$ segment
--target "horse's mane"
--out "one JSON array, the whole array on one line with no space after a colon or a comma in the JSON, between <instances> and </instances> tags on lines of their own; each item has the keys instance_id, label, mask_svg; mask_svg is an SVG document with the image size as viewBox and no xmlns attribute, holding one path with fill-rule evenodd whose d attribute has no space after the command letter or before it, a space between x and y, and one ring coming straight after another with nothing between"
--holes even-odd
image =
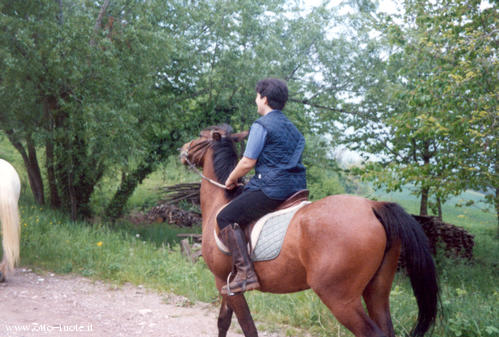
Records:
<instances>
[{"instance_id":1,"label":"horse's mane","mask_svg":"<svg viewBox=\"0 0 499 337\"><path fill-rule=\"evenodd\" d=\"M212 141L214 171L218 182L224 184L227 179L232 171L236 166L239 159L234 142L230 136L230 132L229 132L218 141ZM226 195L229 200L233 199L241 193L243 189L242 187L238 187L232 190L226 190ZM240 182L242 181L240 178Z\"/></svg>"}]
</instances>

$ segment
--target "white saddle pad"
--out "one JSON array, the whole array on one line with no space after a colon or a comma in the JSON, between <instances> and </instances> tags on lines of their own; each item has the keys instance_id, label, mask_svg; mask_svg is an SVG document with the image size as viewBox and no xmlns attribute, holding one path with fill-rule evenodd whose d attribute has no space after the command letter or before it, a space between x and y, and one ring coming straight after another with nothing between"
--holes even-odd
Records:
<instances>
[{"instance_id":1,"label":"white saddle pad","mask_svg":"<svg viewBox=\"0 0 499 337\"><path fill-rule=\"evenodd\" d=\"M251 246L251 259L254 261L262 261L271 260L275 258L279 255L286 232L290 222L296 212L304 206L311 203L310 201L304 201L295 206L267 214L257 221L251 233L251 238L250 242ZM220 250L226 254L230 254L228 249L221 241L215 231L214 233L216 242Z\"/></svg>"}]
</instances>

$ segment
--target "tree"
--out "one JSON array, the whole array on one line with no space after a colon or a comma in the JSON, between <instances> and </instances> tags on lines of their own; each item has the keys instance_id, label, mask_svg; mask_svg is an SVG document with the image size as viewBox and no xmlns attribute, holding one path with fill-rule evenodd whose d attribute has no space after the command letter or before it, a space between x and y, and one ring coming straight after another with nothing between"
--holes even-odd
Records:
<instances>
[{"instance_id":1,"label":"tree","mask_svg":"<svg viewBox=\"0 0 499 337\"><path fill-rule=\"evenodd\" d=\"M153 34L148 24L137 11L145 7L134 7L136 24L127 25L124 18L114 21L112 15L104 15L108 1L101 8L94 3L41 1L43 2L14 2L1 5L1 23L0 37L2 41L1 90L4 109L1 116L1 126L21 154L28 149L28 157L38 163L35 151L41 144L45 144L46 167L51 195L51 204L56 207L60 201L63 207L70 211L73 218L90 215L89 201L95 186L110 166L140 149L141 141L130 127L137 119L136 112L147 96L148 89L154 86L154 71L158 69L158 64L166 63L160 46L168 45L163 36ZM116 17L129 15L132 10L127 8L128 2L117 3L108 10L116 11ZM28 172L35 171L26 163Z\"/></svg>"},{"instance_id":2,"label":"tree","mask_svg":"<svg viewBox=\"0 0 499 337\"><path fill-rule=\"evenodd\" d=\"M167 156L175 152L180 142L198 130L200 126L229 122L239 129L248 127L254 113L254 86L257 80L267 76L287 77L293 90L301 90L307 85L299 76L310 69L313 59L307 57L325 32L321 25L328 19L326 13L320 9L303 18L296 14L290 18L276 14L286 11L290 13L299 9L274 0L228 2L222 1L206 1L189 3L156 1L138 2L105 0L100 3L84 1L73 2L44 0L40 2L17 2L1 4L0 30L1 54L0 88L4 109L0 115L1 127L25 159L27 169L33 179L32 191L41 195L39 202L43 202L43 184L37 151L43 150L51 206L67 209L74 218L91 216L90 201L96 185L105 176L121 176L121 183L107 208L107 215L117 218L123 211L126 201L138 184ZM291 115L305 124L305 119L298 109L290 109Z\"/></svg>"},{"instance_id":3,"label":"tree","mask_svg":"<svg viewBox=\"0 0 499 337\"><path fill-rule=\"evenodd\" d=\"M157 127L145 133L148 140L150 157L145 157L137 167L124 174L122 183L106 210L108 216L117 217L123 212L127 197L144 177L155 169L157 161L149 159L158 155L157 144L162 144L164 139L169 139L165 144L171 152L179 146L178 141L190 137L204 127L220 123L229 123L237 130L247 129L257 115L254 106L255 93L254 88L257 81L270 75L288 79L291 87L302 87L304 80L298 76L309 68L313 60L308 58L309 51L322 39L324 28L320 25L328 19L320 9L304 17L296 15L290 18L276 14L284 11L293 13L297 8L286 9L283 1L243 1L235 2L205 1L193 3L187 8L181 3L168 4L166 9L156 8L154 12L163 14L154 16L159 29L176 41L172 50L172 63L164 65L159 71L154 101L164 111L169 111L168 121L156 122L172 132L158 132ZM290 114L304 120L301 111L290 109Z\"/></svg>"},{"instance_id":4,"label":"tree","mask_svg":"<svg viewBox=\"0 0 499 337\"><path fill-rule=\"evenodd\" d=\"M448 113L435 123L449 134L450 146L447 160L457 163L454 172L459 180L458 186L462 189L469 188L484 191L488 202L495 207L498 223L498 236L499 234L499 132L498 83L499 63L498 59L499 13L495 2L488 8L482 8L480 1L445 1L441 6L435 8L439 24L433 24L430 31L443 37L430 47L434 58L447 65L435 73L435 80L443 84L442 106Z\"/></svg>"},{"instance_id":5,"label":"tree","mask_svg":"<svg viewBox=\"0 0 499 337\"><path fill-rule=\"evenodd\" d=\"M374 79L367 84L359 86L363 91L357 114L346 119L346 125L355 129L344 140L354 148L377 156L377 161L367 164L363 173L379 185L383 185L392 190L399 189L408 182L417 186L421 199L420 214L426 214L430 194L434 194L437 204L442 203L452 194L458 194L468 188L482 189L497 186L497 100L497 8L480 9L480 1L458 1L450 0L436 3L428 1L404 1L405 13L396 21L390 16L369 17L371 24L379 33L377 42L371 39L362 55L366 64L371 65L370 74L366 75L369 67L357 67L356 78Z\"/></svg>"}]
</instances>

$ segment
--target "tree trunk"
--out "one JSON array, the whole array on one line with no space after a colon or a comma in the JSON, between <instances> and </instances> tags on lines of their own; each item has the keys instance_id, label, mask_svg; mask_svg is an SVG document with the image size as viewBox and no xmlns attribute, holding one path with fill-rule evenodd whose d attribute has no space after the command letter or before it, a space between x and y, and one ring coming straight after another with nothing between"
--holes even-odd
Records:
<instances>
[{"instance_id":1,"label":"tree trunk","mask_svg":"<svg viewBox=\"0 0 499 337\"><path fill-rule=\"evenodd\" d=\"M45 123L47 132L47 136L45 142L46 162L45 160L47 174L50 198L50 206L53 208L58 208L61 206L61 202L57 186L56 173L55 161L54 148L54 136L55 122L50 113L51 106L54 110L57 104L55 99L46 98L44 101L44 105Z\"/></svg>"},{"instance_id":2,"label":"tree trunk","mask_svg":"<svg viewBox=\"0 0 499 337\"><path fill-rule=\"evenodd\" d=\"M51 139L47 139L45 149L46 147L46 166L48 181L50 197L50 206L53 208L58 208L61 206L61 202L58 191L57 187L55 171L54 154L54 148L53 143Z\"/></svg>"},{"instance_id":3,"label":"tree trunk","mask_svg":"<svg viewBox=\"0 0 499 337\"><path fill-rule=\"evenodd\" d=\"M121 184L106 209L105 215L110 218L115 219L123 215L124 208L129 198L133 193L135 189L157 166L176 146L176 141L180 138L173 131L168 138L170 139L161 139L151 143L156 144L149 152L147 156L135 171L127 175L122 176Z\"/></svg>"},{"instance_id":4,"label":"tree trunk","mask_svg":"<svg viewBox=\"0 0 499 337\"><path fill-rule=\"evenodd\" d=\"M152 162L144 162L133 172L123 177L119 187L106 209L105 216L114 219L118 218L123 215L124 208L128 200L135 190L138 185L151 173L155 170L156 164Z\"/></svg>"},{"instance_id":5,"label":"tree trunk","mask_svg":"<svg viewBox=\"0 0 499 337\"><path fill-rule=\"evenodd\" d=\"M421 194L420 215L424 216L428 215L428 202L429 192L430 188L423 185L425 185L425 181L423 181L422 185ZM424 141L423 146L422 154L422 158L424 163L424 167L427 168L429 166L431 157L429 149L430 144L429 141Z\"/></svg>"},{"instance_id":6,"label":"tree trunk","mask_svg":"<svg viewBox=\"0 0 499 337\"><path fill-rule=\"evenodd\" d=\"M76 200L76 206L78 207L76 217L89 218L93 215L92 214L90 203L90 199L96 185L102 177L104 170L98 166L95 168L88 168L85 172L86 175L84 181L81 181L73 186L75 194ZM89 158L87 162L90 162Z\"/></svg>"},{"instance_id":7,"label":"tree trunk","mask_svg":"<svg viewBox=\"0 0 499 337\"><path fill-rule=\"evenodd\" d=\"M421 191L421 195L420 212L419 216L424 216L428 215L428 202L429 188L425 187L423 187Z\"/></svg>"},{"instance_id":8,"label":"tree trunk","mask_svg":"<svg viewBox=\"0 0 499 337\"><path fill-rule=\"evenodd\" d=\"M94 31L96 35L102 26L102 20L105 14L110 3L110 0L104 0L104 2L102 5L97 18L96 22L94 26ZM91 47L92 46L95 46L95 41L93 37L90 42Z\"/></svg>"},{"instance_id":9,"label":"tree trunk","mask_svg":"<svg viewBox=\"0 0 499 337\"><path fill-rule=\"evenodd\" d=\"M440 221L442 221L443 216L442 214L442 210L441 199L439 195L436 196L437 212L437 216Z\"/></svg>"},{"instance_id":10,"label":"tree trunk","mask_svg":"<svg viewBox=\"0 0 499 337\"><path fill-rule=\"evenodd\" d=\"M81 127L81 123L74 121L73 129L75 133L71 146L71 157L68 169L69 174L68 185L68 190L70 201L72 219L75 220L78 218L90 218L92 214L90 204L90 198L94 190L95 186L102 176L104 171L101 164L87 155L88 149L88 145L85 139L85 130Z\"/></svg>"},{"instance_id":11,"label":"tree trunk","mask_svg":"<svg viewBox=\"0 0 499 337\"><path fill-rule=\"evenodd\" d=\"M56 0L56 3L57 1L59 11L58 12L56 15L56 17L58 24L62 26L64 22L63 14L62 1L63 0Z\"/></svg>"},{"instance_id":12,"label":"tree trunk","mask_svg":"<svg viewBox=\"0 0 499 337\"><path fill-rule=\"evenodd\" d=\"M496 213L498 224L497 231L496 236L497 234L497 238L499 238L499 187L496 187L495 194L495 205Z\"/></svg>"},{"instance_id":13,"label":"tree trunk","mask_svg":"<svg viewBox=\"0 0 499 337\"><path fill-rule=\"evenodd\" d=\"M68 175L68 190L70 206L70 212L72 221L76 221L78 218L78 203L76 190L74 186L73 173L71 170Z\"/></svg>"},{"instance_id":14,"label":"tree trunk","mask_svg":"<svg viewBox=\"0 0 499 337\"><path fill-rule=\"evenodd\" d=\"M37 195L36 199L38 204L42 205L45 203L44 192L43 182L40 169L37 158L36 148L30 134L26 137L27 145L29 162L30 166L30 170L32 173L33 178L33 182L36 187L36 191Z\"/></svg>"},{"instance_id":15,"label":"tree trunk","mask_svg":"<svg viewBox=\"0 0 499 337\"><path fill-rule=\"evenodd\" d=\"M40 205L44 205L44 198L43 181L41 175L40 169L37 160L36 149L32 140L30 136L27 136L27 142L28 154L24 147L14 134L12 130L7 130L6 133L8 138L11 143L18 151L21 155L25 166L27 171L29 183L36 203Z\"/></svg>"},{"instance_id":16,"label":"tree trunk","mask_svg":"<svg viewBox=\"0 0 499 337\"><path fill-rule=\"evenodd\" d=\"M492 185L496 185L495 192L495 200L494 200L498 225L496 236L498 240L499 238L499 187L496 183ZM499 173L499 144L496 143L495 152L495 157L494 170L495 176L496 178Z\"/></svg>"},{"instance_id":17,"label":"tree trunk","mask_svg":"<svg viewBox=\"0 0 499 337\"><path fill-rule=\"evenodd\" d=\"M77 152L71 154L71 158L69 162L65 164L63 168L59 168L60 176L59 180L63 181L62 188L65 200L65 208L69 210L73 221L83 218L90 218L92 214L90 204L90 198L94 190L95 186L102 176L104 171L98 163L91 167L87 166L92 164L92 160L88 158L79 158L77 154L81 152L75 150L75 144L74 142L72 150Z\"/></svg>"}]
</instances>

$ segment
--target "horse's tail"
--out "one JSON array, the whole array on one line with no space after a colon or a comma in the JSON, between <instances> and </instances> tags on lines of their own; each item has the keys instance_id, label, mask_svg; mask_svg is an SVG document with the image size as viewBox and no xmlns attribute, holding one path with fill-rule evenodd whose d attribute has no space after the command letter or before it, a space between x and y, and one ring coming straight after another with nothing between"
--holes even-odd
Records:
<instances>
[{"instance_id":1,"label":"horse's tail","mask_svg":"<svg viewBox=\"0 0 499 337\"><path fill-rule=\"evenodd\" d=\"M387 236L387 252L390 248L393 240L401 240L403 255L404 260L419 310L417 324L411 336L423 336L435 322L437 311L437 306L439 295L439 290L435 265L430 252L429 242L420 224L400 206L394 203L381 202L376 204L373 210L377 218L384 226Z\"/></svg>"},{"instance_id":2,"label":"horse's tail","mask_svg":"<svg viewBox=\"0 0 499 337\"><path fill-rule=\"evenodd\" d=\"M20 222L18 206L20 183L17 173L12 171L0 170L3 176L2 179L8 178L0 184L0 219L2 226L2 240L4 257L3 259L6 263L6 272L10 272L13 271L14 267L19 260L20 232ZM13 174L5 174L6 172Z\"/></svg>"}]
</instances>

